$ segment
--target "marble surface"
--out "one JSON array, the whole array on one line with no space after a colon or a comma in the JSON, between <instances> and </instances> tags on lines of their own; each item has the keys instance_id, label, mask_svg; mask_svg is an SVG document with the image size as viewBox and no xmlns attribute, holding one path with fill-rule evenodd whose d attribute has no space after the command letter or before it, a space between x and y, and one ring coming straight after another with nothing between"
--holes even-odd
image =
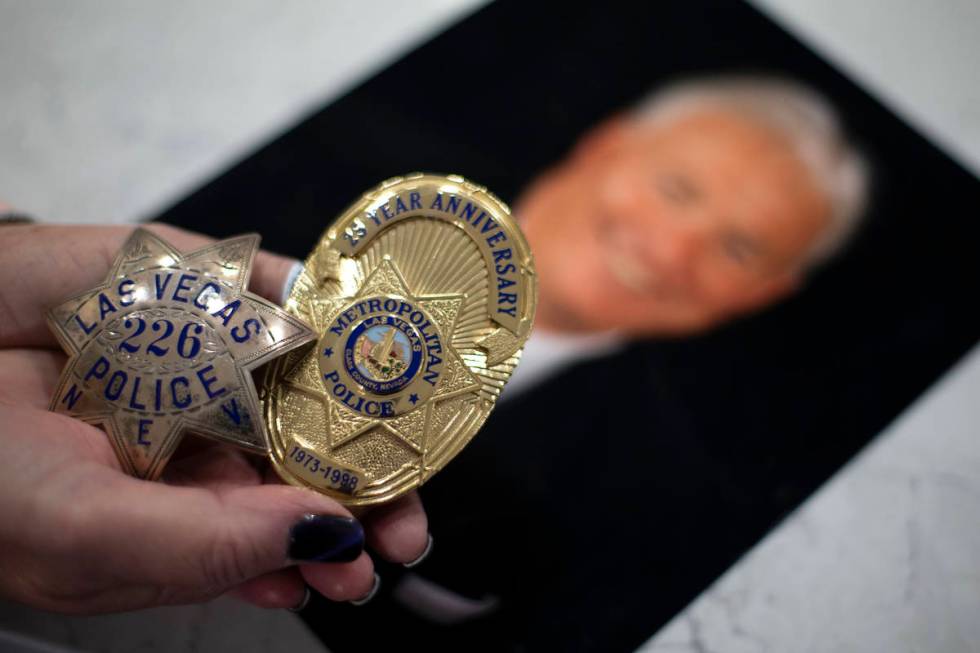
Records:
<instances>
[{"instance_id":1,"label":"marble surface","mask_svg":"<svg viewBox=\"0 0 980 653\"><path fill-rule=\"evenodd\" d=\"M475 0L355 1L277 0L130 2L122 0L46 0L42 2L0 1L0 197L51 222L129 222L151 215L201 184L292 123L391 62L481 3Z\"/></svg>"},{"instance_id":2,"label":"marble surface","mask_svg":"<svg viewBox=\"0 0 980 653\"><path fill-rule=\"evenodd\" d=\"M296 616L286 610L262 610L230 598L222 598L207 604L161 608L128 613L83 617L71 617L43 612L8 602L0 602L0 650L8 650L3 630L31 634L36 647L38 640L54 646L49 653L66 653L70 651L97 651L101 653L208 653L218 651L233 651L237 653L318 653L327 650ZM40 647L36 653L48 653L49 649ZM23 651L32 651L27 643Z\"/></svg>"},{"instance_id":3,"label":"marble surface","mask_svg":"<svg viewBox=\"0 0 980 653\"><path fill-rule=\"evenodd\" d=\"M980 173L980 86L977 82L978 38L980 31L980 4L974 0L943 0L939 3L911 0L751 0L754 4L863 87L916 129L938 144L949 154L975 173Z\"/></svg>"},{"instance_id":4,"label":"marble surface","mask_svg":"<svg viewBox=\"0 0 980 653\"><path fill-rule=\"evenodd\" d=\"M980 651L980 434L980 408L976 407L980 378L980 347L976 349L835 477L641 649L643 653L774 652L862 651L895 653Z\"/></svg>"}]
</instances>

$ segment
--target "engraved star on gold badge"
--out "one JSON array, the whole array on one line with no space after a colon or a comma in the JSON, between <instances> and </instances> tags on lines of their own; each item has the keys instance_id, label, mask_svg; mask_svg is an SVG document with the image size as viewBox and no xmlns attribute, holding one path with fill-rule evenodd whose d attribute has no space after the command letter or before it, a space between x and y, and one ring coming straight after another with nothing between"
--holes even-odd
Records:
<instances>
[{"instance_id":1,"label":"engraved star on gold badge","mask_svg":"<svg viewBox=\"0 0 980 653\"><path fill-rule=\"evenodd\" d=\"M380 431L395 439L417 455L416 467L423 478L430 471L424 462L432 445L431 439L441 434L432 426L434 422L443 423L448 419L439 405L480 388L480 383L450 343L458 314L465 298L461 295L414 295L392 261L386 258L367 276L354 295L313 300L308 316L321 334L344 307L370 296L384 295L404 298L422 307L436 324L445 344L443 368L433 394L425 403L409 393L403 400L418 408L393 418L368 418L331 399L320 380L320 372L316 356L304 356L286 375L283 382L319 399L327 411L329 430L329 449L342 460L344 448L355 444L358 439L366 434Z\"/></svg>"},{"instance_id":2,"label":"engraved star on gold badge","mask_svg":"<svg viewBox=\"0 0 980 653\"><path fill-rule=\"evenodd\" d=\"M51 401L51 409L105 428L123 469L140 478L156 479L187 430L263 454L269 447L251 370L284 353L316 338L310 327L272 303L245 290L260 240L258 235L246 235L220 241L185 255L147 230L137 229L123 245L103 285L65 301L48 312L48 324L70 356Z\"/></svg>"}]
</instances>

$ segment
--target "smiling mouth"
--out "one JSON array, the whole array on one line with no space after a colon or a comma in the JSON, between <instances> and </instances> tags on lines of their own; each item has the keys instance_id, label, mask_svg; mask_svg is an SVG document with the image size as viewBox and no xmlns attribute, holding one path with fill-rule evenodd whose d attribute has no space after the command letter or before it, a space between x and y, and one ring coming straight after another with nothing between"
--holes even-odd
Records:
<instances>
[{"instance_id":1,"label":"smiling mouth","mask_svg":"<svg viewBox=\"0 0 980 653\"><path fill-rule=\"evenodd\" d=\"M634 293L643 294L660 293L664 288L662 278L651 269L649 262L644 260L627 230L607 219L600 219L598 223L597 234L601 245L605 251L604 262L612 277L623 286Z\"/></svg>"}]
</instances>

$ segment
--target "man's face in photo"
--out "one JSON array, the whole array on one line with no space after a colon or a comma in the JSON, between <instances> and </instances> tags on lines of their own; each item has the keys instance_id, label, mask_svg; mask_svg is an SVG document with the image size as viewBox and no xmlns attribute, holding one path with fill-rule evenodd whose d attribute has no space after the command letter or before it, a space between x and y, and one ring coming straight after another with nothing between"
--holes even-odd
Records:
<instances>
[{"instance_id":1,"label":"man's face in photo","mask_svg":"<svg viewBox=\"0 0 980 653\"><path fill-rule=\"evenodd\" d=\"M547 327L580 331L616 330L630 335L677 335L697 332L782 298L797 286L814 243L830 223L830 202L788 139L777 130L730 108L706 106L663 120L619 116L599 126L582 139L568 159L533 183L517 207L536 258L540 279L542 323Z\"/></svg>"}]
</instances>

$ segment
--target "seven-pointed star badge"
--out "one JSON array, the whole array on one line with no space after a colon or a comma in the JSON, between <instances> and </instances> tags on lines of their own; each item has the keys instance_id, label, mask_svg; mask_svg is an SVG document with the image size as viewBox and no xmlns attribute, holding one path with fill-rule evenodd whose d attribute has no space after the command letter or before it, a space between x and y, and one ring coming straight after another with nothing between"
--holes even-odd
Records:
<instances>
[{"instance_id":1,"label":"seven-pointed star badge","mask_svg":"<svg viewBox=\"0 0 980 653\"><path fill-rule=\"evenodd\" d=\"M105 428L124 470L141 478L157 479L186 430L263 454L268 450L268 443L251 369L316 338L312 329L272 303L246 291L250 270L260 240L257 235L246 235L218 242L184 255L149 231L137 228L117 256L103 285L66 301L48 312L48 323L70 357L52 398L51 409Z\"/></svg>"},{"instance_id":2,"label":"seven-pointed star badge","mask_svg":"<svg viewBox=\"0 0 980 653\"><path fill-rule=\"evenodd\" d=\"M383 427L419 455L419 472L424 477L429 471L425 464L426 411L415 411L421 401L435 401L479 388L479 382L448 343L464 297L458 294L413 295L394 263L385 258L359 288L355 296L318 300L314 314L317 330L323 333L318 362L322 383L305 386L302 372L287 377L286 382L320 398L331 415L329 430L331 448L339 448L376 427ZM334 355L334 350L343 352L342 356Z\"/></svg>"}]
</instances>

